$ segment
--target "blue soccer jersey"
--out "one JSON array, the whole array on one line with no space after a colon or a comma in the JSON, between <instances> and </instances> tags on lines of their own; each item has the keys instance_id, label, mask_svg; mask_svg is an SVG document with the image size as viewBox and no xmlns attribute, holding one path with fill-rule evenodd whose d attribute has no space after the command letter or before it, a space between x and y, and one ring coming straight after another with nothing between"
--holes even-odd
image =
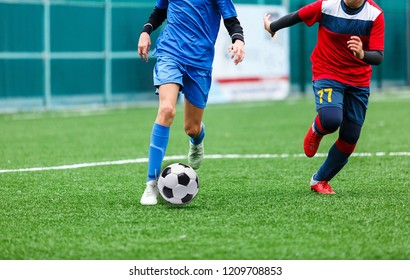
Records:
<instances>
[{"instance_id":1,"label":"blue soccer jersey","mask_svg":"<svg viewBox=\"0 0 410 280\"><path fill-rule=\"evenodd\" d=\"M159 36L154 54L156 56L172 56L183 64L192 66L203 69L212 69L214 54L214 46L220 27L221 17L225 19L237 16L232 0L157 0L156 7L160 9L167 9L167 24L164 30Z\"/></svg>"}]
</instances>

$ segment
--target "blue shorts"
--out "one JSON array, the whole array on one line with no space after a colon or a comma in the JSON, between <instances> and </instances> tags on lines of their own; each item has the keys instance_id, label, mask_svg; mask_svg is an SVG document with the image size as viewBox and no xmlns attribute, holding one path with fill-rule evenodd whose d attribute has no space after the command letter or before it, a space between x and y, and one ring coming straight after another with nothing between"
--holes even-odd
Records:
<instances>
[{"instance_id":1,"label":"blue shorts","mask_svg":"<svg viewBox=\"0 0 410 280\"><path fill-rule=\"evenodd\" d=\"M158 57L154 70L154 86L158 88L161 85L171 83L179 84L181 87L181 91L189 102L195 106L202 109L206 107L207 102L212 80L212 70L201 69L182 64L172 58L171 57Z\"/></svg>"},{"instance_id":2,"label":"blue shorts","mask_svg":"<svg viewBox=\"0 0 410 280\"><path fill-rule=\"evenodd\" d=\"M324 107L337 107L343 110L344 117L362 126L364 122L369 99L370 91L370 87L358 87L342 83L334 80L326 79L313 81L313 88L315 95L316 111Z\"/></svg>"}]
</instances>

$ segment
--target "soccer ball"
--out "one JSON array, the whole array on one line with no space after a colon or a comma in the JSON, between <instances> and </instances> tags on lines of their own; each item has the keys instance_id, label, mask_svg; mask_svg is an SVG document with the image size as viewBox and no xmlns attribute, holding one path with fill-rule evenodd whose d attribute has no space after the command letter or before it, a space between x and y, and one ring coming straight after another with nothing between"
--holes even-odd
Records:
<instances>
[{"instance_id":1,"label":"soccer ball","mask_svg":"<svg viewBox=\"0 0 410 280\"><path fill-rule=\"evenodd\" d=\"M195 197L198 192L199 186L199 179L195 171L190 166L180 163L174 163L164 168L159 177L158 182L158 188L161 195L165 200L171 203L180 205L185 204L189 202Z\"/></svg>"}]
</instances>

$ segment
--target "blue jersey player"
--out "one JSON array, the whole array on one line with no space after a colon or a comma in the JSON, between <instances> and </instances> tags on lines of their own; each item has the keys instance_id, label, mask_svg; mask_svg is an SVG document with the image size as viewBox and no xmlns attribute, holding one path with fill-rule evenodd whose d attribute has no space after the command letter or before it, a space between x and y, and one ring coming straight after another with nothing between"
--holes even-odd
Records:
<instances>
[{"instance_id":1,"label":"blue jersey player","mask_svg":"<svg viewBox=\"0 0 410 280\"><path fill-rule=\"evenodd\" d=\"M148 61L148 54L151 45L150 34L167 20L167 25L159 37L153 54L158 58L154 70L154 82L159 98L159 107L157 115L152 131L149 150L148 172L146 188L139 202L143 205L156 205L158 196L157 181L168 143L170 128L176 113L176 105L179 92L184 93L184 130L190 138L189 143L188 163L195 169L199 168L204 157L204 150L203 141L205 134L205 127L201 120L206 106L212 78L212 67L214 56L214 46L219 30L222 16L225 27L233 40L228 49L235 64L239 63L245 58L243 30L237 18L237 14L232 0L157 0L155 8L141 32L138 45L138 52L142 60Z\"/></svg>"}]
</instances>

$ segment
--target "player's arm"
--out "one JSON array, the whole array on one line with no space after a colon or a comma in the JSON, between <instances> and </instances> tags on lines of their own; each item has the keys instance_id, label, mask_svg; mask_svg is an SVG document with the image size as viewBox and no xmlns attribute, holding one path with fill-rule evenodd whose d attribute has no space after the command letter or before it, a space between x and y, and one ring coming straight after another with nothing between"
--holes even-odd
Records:
<instances>
[{"instance_id":1,"label":"player's arm","mask_svg":"<svg viewBox=\"0 0 410 280\"><path fill-rule=\"evenodd\" d=\"M244 36L243 29L237 17L233 17L225 19L224 20L224 24L231 38L233 44L237 40L242 40L240 41L244 42Z\"/></svg>"},{"instance_id":2,"label":"player's arm","mask_svg":"<svg viewBox=\"0 0 410 280\"><path fill-rule=\"evenodd\" d=\"M138 46L138 52L142 60L148 61L148 53L150 49L151 43L150 34L158 28L166 20L167 16L167 9L161 9L157 7L155 7L149 18L147 23L143 26L140 36Z\"/></svg>"},{"instance_id":3,"label":"player's arm","mask_svg":"<svg viewBox=\"0 0 410 280\"><path fill-rule=\"evenodd\" d=\"M364 51L364 55L362 60L368 64L373 65L380 65L382 62L384 58L384 51L380 51L376 50L377 51Z\"/></svg>"},{"instance_id":4,"label":"player's arm","mask_svg":"<svg viewBox=\"0 0 410 280\"><path fill-rule=\"evenodd\" d=\"M228 52L232 52L231 57L236 65L241 62L243 61L245 54L244 45L245 43L243 29L237 17L233 17L225 19L224 20L224 24L231 38L232 42L232 43L228 48Z\"/></svg>"},{"instance_id":5,"label":"player's arm","mask_svg":"<svg viewBox=\"0 0 410 280\"><path fill-rule=\"evenodd\" d=\"M373 65L377 65L381 64L384 58L384 15L382 12L377 18L374 23L371 31L369 43L369 50L364 51L363 61L369 64Z\"/></svg>"},{"instance_id":6,"label":"player's arm","mask_svg":"<svg viewBox=\"0 0 410 280\"><path fill-rule=\"evenodd\" d=\"M272 38L278 30L294 25L302 21L298 13L298 11L294 11L296 12L291 13L280 18L279 19L272 22L270 20L270 14L265 14L264 19L264 25L265 29L271 34Z\"/></svg>"},{"instance_id":7,"label":"player's arm","mask_svg":"<svg viewBox=\"0 0 410 280\"><path fill-rule=\"evenodd\" d=\"M382 50L374 50L364 51L363 49L363 45L361 40L360 37L356 36L352 36L350 40L347 42L348 46L348 47L353 53L356 58L360 59L366 63L372 65L379 65L383 61L384 55L384 51Z\"/></svg>"},{"instance_id":8,"label":"player's arm","mask_svg":"<svg viewBox=\"0 0 410 280\"><path fill-rule=\"evenodd\" d=\"M143 28L141 32L141 33L145 32L149 34L150 34L154 31L160 26L161 26L164 21L166 20L167 16L167 9L161 9L157 7L155 7L153 12L151 14L146 24L144 24Z\"/></svg>"},{"instance_id":9,"label":"player's arm","mask_svg":"<svg viewBox=\"0 0 410 280\"><path fill-rule=\"evenodd\" d=\"M318 0L303 7L296 11L282 17L272 22L270 20L270 15L265 13L264 22L264 27L271 35L273 37L277 31L283 28L289 27L301 22L304 22L307 26L311 26L315 23L321 21L322 17L322 8L323 0Z\"/></svg>"},{"instance_id":10,"label":"player's arm","mask_svg":"<svg viewBox=\"0 0 410 280\"><path fill-rule=\"evenodd\" d=\"M274 33L281 29L292 26L298 23L302 22L302 20L299 15L298 12L299 11L295 11L278 19L278 20L271 22L269 26L272 33L273 31Z\"/></svg>"}]
</instances>

